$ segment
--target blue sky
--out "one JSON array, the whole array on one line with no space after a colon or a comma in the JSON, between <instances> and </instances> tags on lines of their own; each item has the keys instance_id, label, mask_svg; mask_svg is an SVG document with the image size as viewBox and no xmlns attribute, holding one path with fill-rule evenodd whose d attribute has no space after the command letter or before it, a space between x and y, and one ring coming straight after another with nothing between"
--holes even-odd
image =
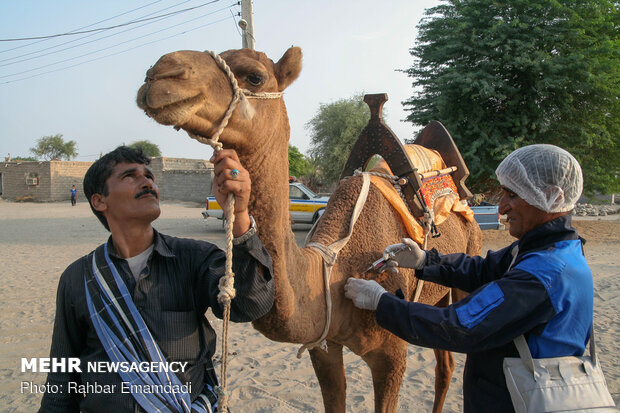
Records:
<instances>
[{"instance_id":1,"label":"blue sky","mask_svg":"<svg viewBox=\"0 0 620 413\"><path fill-rule=\"evenodd\" d=\"M43 36L112 26L188 8L196 8L159 21L151 20L113 30L44 40L0 42L0 160L8 154L28 156L37 139L46 135L62 134L65 140L77 141L79 161L90 161L124 143L146 139L158 144L165 157L210 158L211 149L168 127L160 125L145 116L135 104L135 96L148 68L163 54L181 49L222 51L241 47L241 38L235 16L240 10L235 1L183 0L102 1L90 2L71 0L22 0L0 2L0 39ZM412 94L411 78L395 70L410 67L412 59L407 50L414 45L417 25L426 9L439 4L439 0L393 0L386 2L367 0L315 0L309 1L253 0L256 49L264 52L276 62L291 45L300 46L304 55L301 76L284 93L291 125L291 143L307 154L310 144L309 131L304 127L321 105L359 93L388 93L386 123L401 140L412 137L416 131L410 123L402 122L406 115L400 103Z\"/></svg>"}]
</instances>

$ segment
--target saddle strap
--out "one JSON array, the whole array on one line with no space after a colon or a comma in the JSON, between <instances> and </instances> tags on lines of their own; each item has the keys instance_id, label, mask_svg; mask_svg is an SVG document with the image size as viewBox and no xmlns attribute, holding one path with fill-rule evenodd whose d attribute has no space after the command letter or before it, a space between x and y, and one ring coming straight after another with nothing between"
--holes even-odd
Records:
<instances>
[{"instance_id":1,"label":"saddle strap","mask_svg":"<svg viewBox=\"0 0 620 413\"><path fill-rule=\"evenodd\" d=\"M357 199L351 218L348 235L341 239L327 246L317 242L309 242L306 246L313 248L323 257L323 271L326 302L326 321L323 333L319 339L311 343L305 344L298 350L297 358L301 358L302 354L307 349L311 349L320 346L323 350L327 351L327 347L326 338L331 324L332 304L330 287L331 271L337 259L338 254L349 240L353 232L354 226L366 202L369 190L370 182L370 177L367 173L363 175L362 187Z\"/></svg>"}]
</instances>

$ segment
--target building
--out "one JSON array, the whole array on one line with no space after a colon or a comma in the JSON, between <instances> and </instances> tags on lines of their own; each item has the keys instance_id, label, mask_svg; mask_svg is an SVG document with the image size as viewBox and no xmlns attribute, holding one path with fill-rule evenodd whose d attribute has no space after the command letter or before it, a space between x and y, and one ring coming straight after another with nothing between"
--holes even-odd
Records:
<instances>
[{"instance_id":1,"label":"building","mask_svg":"<svg viewBox=\"0 0 620 413\"><path fill-rule=\"evenodd\" d=\"M50 161L14 161L0 162L0 195L4 199L12 201L22 201L49 202L70 200L70 190L73 184L78 190L78 202L84 201L82 184L84 175L93 162L63 161L54 160ZM212 193L213 165L208 161L192 159L158 157L152 159L150 166L160 190L160 200L192 201L203 203L206 196Z\"/></svg>"}]
</instances>

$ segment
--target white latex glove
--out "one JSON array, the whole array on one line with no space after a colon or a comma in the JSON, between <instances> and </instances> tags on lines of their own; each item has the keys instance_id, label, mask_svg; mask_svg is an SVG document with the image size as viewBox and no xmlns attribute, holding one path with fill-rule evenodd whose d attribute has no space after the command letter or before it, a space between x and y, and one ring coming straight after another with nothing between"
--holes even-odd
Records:
<instances>
[{"instance_id":1,"label":"white latex glove","mask_svg":"<svg viewBox=\"0 0 620 413\"><path fill-rule=\"evenodd\" d=\"M388 260L388 268L391 270L398 266L406 268L423 269L426 255L425 251L420 248L416 242L409 238L403 238L402 243L394 244L387 246L384 251L384 259Z\"/></svg>"},{"instance_id":2,"label":"white latex glove","mask_svg":"<svg viewBox=\"0 0 620 413\"><path fill-rule=\"evenodd\" d=\"M383 287L373 280L366 280L354 278L349 278L344 288L346 297L352 300L355 306L362 309L371 310L376 310L381 296L387 292Z\"/></svg>"}]
</instances>

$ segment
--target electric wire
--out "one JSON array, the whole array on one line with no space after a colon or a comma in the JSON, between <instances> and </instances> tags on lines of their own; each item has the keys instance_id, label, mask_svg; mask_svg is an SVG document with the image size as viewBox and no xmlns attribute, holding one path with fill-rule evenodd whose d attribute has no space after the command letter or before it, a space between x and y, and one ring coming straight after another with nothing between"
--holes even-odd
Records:
<instances>
[{"instance_id":1,"label":"electric wire","mask_svg":"<svg viewBox=\"0 0 620 413\"><path fill-rule=\"evenodd\" d=\"M238 22L236 20L236 16L239 16L239 14L235 15L232 11L231 9L230 12L233 18L234 25L237 30L238 33L241 38L242 36L242 34L240 30L239 29Z\"/></svg>"},{"instance_id":2,"label":"electric wire","mask_svg":"<svg viewBox=\"0 0 620 413\"><path fill-rule=\"evenodd\" d=\"M101 33L95 32L81 37L41 49L20 55L0 60L0 62L8 61L56 48L88 38L99 34ZM132 12L150 5L163 1L159 0L149 4L109 18L100 21L74 30L80 30L84 28L90 27L103 22L111 20L115 18ZM154 14L173 8L191 1L193 0L186 0L174 5L161 9L155 11L139 17L140 18L148 17ZM47 41L52 39L44 39L34 42L11 49L0 51L0 53L4 53L6 51L12 50ZM148 24L153 24L149 22L137 27L142 27ZM156 22L160 20L155 20Z\"/></svg>"},{"instance_id":3,"label":"electric wire","mask_svg":"<svg viewBox=\"0 0 620 413\"><path fill-rule=\"evenodd\" d=\"M162 41L181 35L209 26L222 22L226 20L230 19L230 17L225 17L225 18L208 23L179 33L166 37L141 44L134 47L99 57L72 65L48 71L32 75L27 77L16 79L11 80L0 83L1 84L8 84L25 80L40 76L47 74L52 73L71 68L95 61L108 57L113 56L127 52L148 45Z\"/></svg>"},{"instance_id":4,"label":"electric wire","mask_svg":"<svg viewBox=\"0 0 620 413\"><path fill-rule=\"evenodd\" d=\"M213 0L211 1L200 5L185 9L173 12L168 13L163 15L145 18L132 21L112 26L102 28L98 28L84 31L77 31L45 36L38 36L22 38L4 39L0 39L0 42L19 41L41 39L47 39L80 34L95 32L105 31L121 27L146 21L151 20L170 15L174 15L197 9L216 2L220 0Z\"/></svg>"},{"instance_id":5,"label":"electric wire","mask_svg":"<svg viewBox=\"0 0 620 413\"><path fill-rule=\"evenodd\" d=\"M163 0L157 0L142 6L105 19L70 31L71 32L84 29L116 18L133 12L149 6L162 1ZM9 49L1 50L0 53L3 53L22 48L27 47L31 45L40 43L45 41L49 39L42 39L26 44L22 45ZM184 3L191 0L186 0Z\"/></svg>"},{"instance_id":6,"label":"electric wire","mask_svg":"<svg viewBox=\"0 0 620 413\"><path fill-rule=\"evenodd\" d=\"M236 6L238 4L232 4L228 6L184 21L146 34L105 47L97 49L97 50L82 54L58 61L33 68L13 73L0 76L0 79L4 79L16 76L24 75L24 74L71 61L84 57L93 55L100 52L107 50L147 37L187 24L205 17L211 15L218 13L222 11ZM42 74L54 72L58 70L51 71L47 71L40 74ZM66 68L76 67L76 65L66 66ZM199 27L204 27L210 25L208 22L207 24ZM85 62L90 62L98 59L92 59ZM105 57L115 55L113 54L107 54ZM188 30L193 32L196 28ZM216 20L219 22L226 19ZM152 43L144 43L148 45ZM4 82L5 84L11 82Z\"/></svg>"},{"instance_id":7,"label":"electric wire","mask_svg":"<svg viewBox=\"0 0 620 413\"><path fill-rule=\"evenodd\" d=\"M156 23L172 17L173 16L167 16L157 20L153 20L138 26L133 27L95 39L84 42L61 49L16 61L2 64L0 64L0 67L8 66L36 59L42 57L58 53L102 40L144 27L148 25ZM179 24L184 24L219 12L235 6L233 5L222 8L185 21ZM88 37L98 33L94 33L82 38ZM11 59L0 60L0 62L3 62ZM65 44L75 42L74 41L62 43ZM154 33L160 32L162 30L153 32ZM118 43L123 45L124 42ZM107 50L105 48L100 50ZM36 68L30 70L37 70ZM81 40L80 38L75 40ZM54 48L59 46L54 46ZM174 26L180 25L178 24ZM79 56L75 58L81 57Z\"/></svg>"}]
</instances>

